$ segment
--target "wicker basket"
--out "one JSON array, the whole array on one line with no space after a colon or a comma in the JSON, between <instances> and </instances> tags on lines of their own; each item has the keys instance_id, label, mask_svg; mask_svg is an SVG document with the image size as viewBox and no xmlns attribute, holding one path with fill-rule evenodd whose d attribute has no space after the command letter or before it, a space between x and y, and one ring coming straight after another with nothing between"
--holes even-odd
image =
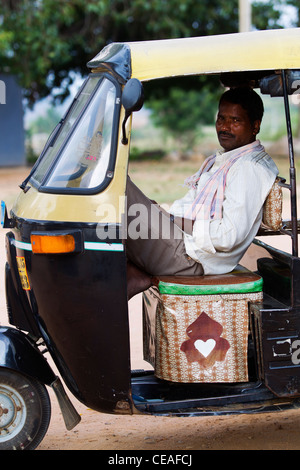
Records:
<instances>
[{"instance_id":1,"label":"wicker basket","mask_svg":"<svg viewBox=\"0 0 300 470\"><path fill-rule=\"evenodd\" d=\"M228 283L228 276L225 284L219 276L217 285L211 283L213 276L204 276L197 281L203 283L195 285L195 278L190 286L185 278L181 283L169 282L169 278L159 282L159 291L156 309L155 332L151 337L155 336L155 356L154 360L155 376L168 381L193 383L198 382L244 382L248 380L247 356L249 323L248 318L249 302L260 302L262 298L262 278L244 269L240 268L236 273L241 281L237 284Z\"/></svg>"}]
</instances>

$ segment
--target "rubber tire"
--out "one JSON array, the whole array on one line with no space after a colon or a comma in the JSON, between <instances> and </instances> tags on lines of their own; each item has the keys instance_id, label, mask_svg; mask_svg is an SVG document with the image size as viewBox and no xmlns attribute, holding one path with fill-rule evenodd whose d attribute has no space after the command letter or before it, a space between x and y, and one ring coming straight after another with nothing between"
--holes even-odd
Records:
<instances>
[{"instance_id":1,"label":"rubber tire","mask_svg":"<svg viewBox=\"0 0 300 470\"><path fill-rule=\"evenodd\" d=\"M36 380L15 371L3 368L0 368L0 450L34 450L40 443L46 434L50 422L51 412L51 404L48 392L45 386ZM14 429L13 420L16 425ZM8 428L12 429L7 432ZM20 408L20 401L22 405Z\"/></svg>"}]
</instances>

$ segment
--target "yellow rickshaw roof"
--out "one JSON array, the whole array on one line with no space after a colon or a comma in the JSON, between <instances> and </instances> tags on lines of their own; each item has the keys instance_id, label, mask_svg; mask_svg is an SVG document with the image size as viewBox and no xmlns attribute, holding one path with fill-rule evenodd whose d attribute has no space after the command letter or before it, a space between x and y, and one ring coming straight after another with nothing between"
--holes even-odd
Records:
<instances>
[{"instance_id":1,"label":"yellow rickshaw roof","mask_svg":"<svg viewBox=\"0 0 300 470\"><path fill-rule=\"evenodd\" d=\"M209 36L151 41L120 43L113 43L103 49L88 65L91 69L111 69L125 81L132 77L145 81L165 77L200 74L208 74L238 71L272 70L285 69L300 69L300 28L289 29L256 31L251 32Z\"/></svg>"}]
</instances>

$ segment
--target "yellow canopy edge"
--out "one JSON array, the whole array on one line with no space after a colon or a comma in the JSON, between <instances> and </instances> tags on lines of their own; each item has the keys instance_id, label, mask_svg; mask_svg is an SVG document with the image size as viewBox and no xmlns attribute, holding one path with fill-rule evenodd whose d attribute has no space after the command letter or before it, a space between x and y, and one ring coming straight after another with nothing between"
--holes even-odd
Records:
<instances>
[{"instance_id":1,"label":"yellow canopy edge","mask_svg":"<svg viewBox=\"0 0 300 470\"><path fill-rule=\"evenodd\" d=\"M131 76L143 81L166 77L186 75L218 73L223 72L259 70L294 69L300 68L300 28L269 30L190 38L170 39L154 41L133 42L127 43L131 52Z\"/></svg>"}]
</instances>

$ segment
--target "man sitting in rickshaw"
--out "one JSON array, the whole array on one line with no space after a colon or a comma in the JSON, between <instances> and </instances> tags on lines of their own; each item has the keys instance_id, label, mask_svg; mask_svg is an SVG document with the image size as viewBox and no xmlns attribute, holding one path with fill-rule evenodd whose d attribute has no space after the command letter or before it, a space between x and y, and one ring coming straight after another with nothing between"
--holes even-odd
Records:
<instances>
[{"instance_id":1,"label":"man sitting in rickshaw","mask_svg":"<svg viewBox=\"0 0 300 470\"><path fill-rule=\"evenodd\" d=\"M257 93L251 88L241 87L228 90L221 96L216 123L216 130L219 142L223 150L207 158L197 173L187 179L184 183L190 188L183 198L174 202L168 213L147 198L128 178L127 193L128 216L127 223L128 298L150 287L153 283L153 276L162 275L186 275L197 276L205 274L222 274L230 272L234 269L255 237L261 224L263 204L278 174L278 169L257 138L264 111L263 102ZM137 235L132 229L134 220L138 212L141 232ZM140 211L141 207L147 207L146 211ZM146 214L141 221L141 213Z\"/></svg>"}]
</instances>

